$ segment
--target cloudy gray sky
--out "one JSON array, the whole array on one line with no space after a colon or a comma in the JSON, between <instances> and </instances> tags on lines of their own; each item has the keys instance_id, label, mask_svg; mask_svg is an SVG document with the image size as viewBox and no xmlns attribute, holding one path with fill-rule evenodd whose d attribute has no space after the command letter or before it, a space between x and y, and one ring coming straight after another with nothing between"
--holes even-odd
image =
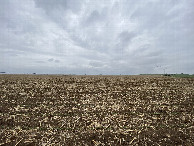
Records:
<instances>
[{"instance_id":1,"label":"cloudy gray sky","mask_svg":"<svg viewBox=\"0 0 194 146\"><path fill-rule=\"evenodd\" d=\"M153 73L163 73L164 69L168 73L185 73L194 74L194 0L0 0L0 71L5 71L8 73L42 73L75 74L130 74Z\"/></svg>"}]
</instances>

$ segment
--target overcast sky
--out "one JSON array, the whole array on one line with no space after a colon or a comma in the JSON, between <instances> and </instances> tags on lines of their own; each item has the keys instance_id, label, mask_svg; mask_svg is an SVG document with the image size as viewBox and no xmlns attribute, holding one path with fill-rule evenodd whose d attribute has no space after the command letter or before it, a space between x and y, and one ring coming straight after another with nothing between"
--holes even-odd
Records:
<instances>
[{"instance_id":1,"label":"overcast sky","mask_svg":"<svg viewBox=\"0 0 194 146\"><path fill-rule=\"evenodd\" d=\"M32 73L77 74L130 74L153 73L163 73L165 68L165 73L185 73L194 74L194 0L0 0L0 72L4 71L8 73Z\"/></svg>"}]
</instances>

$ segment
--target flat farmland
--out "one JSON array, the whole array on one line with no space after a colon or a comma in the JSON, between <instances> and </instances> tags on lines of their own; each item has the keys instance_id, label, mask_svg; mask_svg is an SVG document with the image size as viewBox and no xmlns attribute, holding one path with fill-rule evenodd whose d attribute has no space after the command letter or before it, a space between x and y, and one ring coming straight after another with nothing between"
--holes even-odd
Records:
<instances>
[{"instance_id":1,"label":"flat farmland","mask_svg":"<svg viewBox=\"0 0 194 146\"><path fill-rule=\"evenodd\" d=\"M97 146L104 145L194 145L194 78L182 78L155 76L81 76L59 75L0 75L0 145L71 145L84 145L88 146L93 145Z\"/></svg>"}]
</instances>

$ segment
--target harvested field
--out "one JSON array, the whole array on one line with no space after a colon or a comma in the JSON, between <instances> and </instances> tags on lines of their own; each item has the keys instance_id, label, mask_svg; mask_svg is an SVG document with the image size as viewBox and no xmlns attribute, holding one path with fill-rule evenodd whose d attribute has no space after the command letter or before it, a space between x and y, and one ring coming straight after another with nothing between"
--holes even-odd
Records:
<instances>
[{"instance_id":1,"label":"harvested field","mask_svg":"<svg viewBox=\"0 0 194 146\"><path fill-rule=\"evenodd\" d=\"M54 75L0 75L0 145L92 145L176 145L194 145L194 78L181 78L154 76L76 76Z\"/></svg>"}]
</instances>

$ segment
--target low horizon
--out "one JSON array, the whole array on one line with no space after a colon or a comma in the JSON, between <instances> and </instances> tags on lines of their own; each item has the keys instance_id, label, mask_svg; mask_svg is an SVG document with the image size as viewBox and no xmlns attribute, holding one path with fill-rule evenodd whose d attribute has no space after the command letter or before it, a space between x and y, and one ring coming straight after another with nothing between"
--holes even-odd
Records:
<instances>
[{"instance_id":1,"label":"low horizon","mask_svg":"<svg viewBox=\"0 0 194 146\"><path fill-rule=\"evenodd\" d=\"M6 73L0 73L0 75L68 75L72 76L77 75L82 75L80 76L84 75L83 76L87 75L91 76L90 75L94 76L92 75L97 76L102 75L102 76L106 75L104 76L109 76L113 75L114 77L114 75L119 76L123 76L121 75L125 76L142 75L182 75L180 74L187 75L194 75L194 74L180 73L167 73L163 74L165 73L160 73L156 74L152 73L136 74L78 74L70 73L72 74L58 73L8 73L4 72Z\"/></svg>"}]
</instances>

